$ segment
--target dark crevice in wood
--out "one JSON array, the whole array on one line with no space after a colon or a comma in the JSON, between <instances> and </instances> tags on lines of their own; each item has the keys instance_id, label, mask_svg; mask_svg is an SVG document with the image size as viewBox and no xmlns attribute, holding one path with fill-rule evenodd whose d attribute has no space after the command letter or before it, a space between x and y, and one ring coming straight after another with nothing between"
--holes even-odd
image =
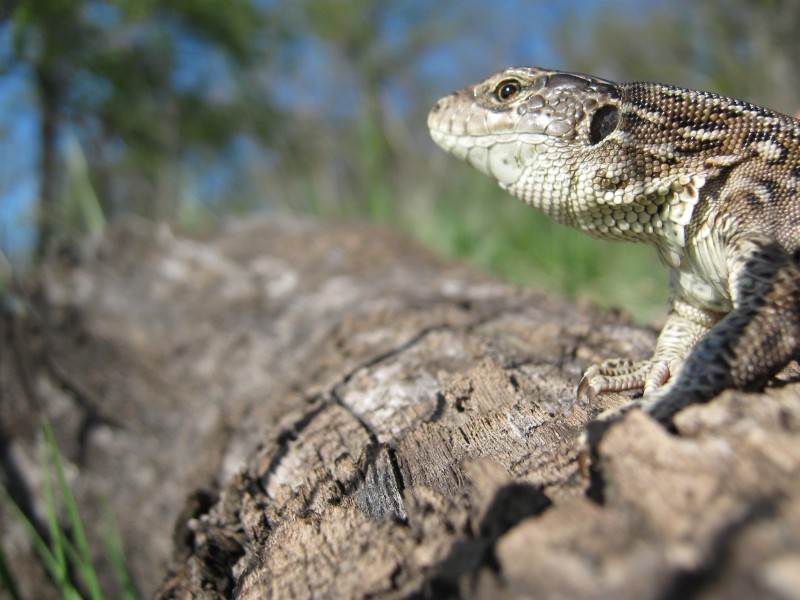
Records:
<instances>
[{"instance_id":1,"label":"dark crevice in wood","mask_svg":"<svg viewBox=\"0 0 800 600\"><path fill-rule=\"evenodd\" d=\"M586 497L599 505L605 505L605 481L601 470L596 465L597 457L596 455L592 460L592 464L589 468L589 484L585 493Z\"/></svg>"},{"instance_id":2,"label":"dark crevice in wood","mask_svg":"<svg viewBox=\"0 0 800 600\"><path fill-rule=\"evenodd\" d=\"M270 479L289 451L289 443L296 440L300 434L322 413L331 405L326 402L322 402L310 409L288 429L281 431L276 440L275 444L277 447L272 453L271 458L267 467L263 473L259 473L258 482L260 488L259 492L267 494Z\"/></svg>"},{"instance_id":3,"label":"dark crevice in wood","mask_svg":"<svg viewBox=\"0 0 800 600\"><path fill-rule=\"evenodd\" d=\"M335 387L331 392L331 398L334 404L342 408L358 422L360 427L367 433L371 444L377 444L379 443L377 431L371 423L345 403L340 396Z\"/></svg>"},{"instance_id":4,"label":"dark crevice in wood","mask_svg":"<svg viewBox=\"0 0 800 600\"><path fill-rule=\"evenodd\" d=\"M8 294L10 297L2 297L2 309L4 336L8 338L12 357L16 368L19 383L31 406L41 412L42 403L36 392L33 381L34 377L32 366L38 363L33 346L28 339L29 332L34 329L35 325L32 303L25 301L22 296Z\"/></svg>"},{"instance_id":5,"label":"dark crevice in wood","mask_svg":"<svg viewBox=\"0 0 800 600\"><path fill-rule=\"evenodd\" d=\"M455 326L448 323L440 323L424 327L410 337L404 342L386 351L372 357L352 369L342 376L339 383L333 388L349 383L355 375L363 370L368 369L402 354L420 343L430 334L440 331L462 331L471 334L475 329L504 315L521 313L530 307L523 304L506 307L493 311L489 314L483 315L468 323L460 326ZM447 299L447 303L453 303L462 308L463 302Z\"/></svg>"},{"instance_id":6,"label":"dark crevice in wood","mask_svg":"<svg viewBox=\"0 0 800 600\"><path fill-rule=\"evenodd\" d=\"M584 464L588 462L588 468L589 484L585 492L586 497L599 505L605 505L606 484L601 465L601 458L598 448L600 442L607 431L612 424L594 421L590 421L585 431L586 439L585 443L587 447L580 449L581 455L579 458L579 463L584 462Z\"/></svg>"},{"instance_id":7,"label":"dark crevice in wood","mask_svg":"<svg viewBox=\"0 0 800 600\"><path fill-rule=\"evenodd\" d=\"M419 343L432 333L436 331L444 330L451 327L446 324L437 324L423 328L404 342L386 351L374 356L347 372L334 387L335 390L339 386L348 384L356 374L363 370L366 370L405 352Z\"/></svg>"},{"instance_id":8,"label":"dark crevice in wood","mask_svg":"<svg viewBox=\"0 0 800 600\"><path fill-rule=\"evenodd\" d=\"M69 395L81 409L86 416L86 420L92 425L104 425L115 428L124 428L123 422L105 413L102 409L102 401L65 370L56 359L48 351L45 355L45 364L52 379L60 389Z\"/></svg>"},{"instance_id":9,"label":"dark crevice in wood","mask_svg":"<svg viewBox=\"0 0 800 600\"><path fill-rule=\"evenodd\" d=\"M551 500L540 490L534 486L523 483L513 483L502 487L497 491L473 536L456 541L445 558L433 569L434 575L421 593L411 597L424 598L460 598L462 586L466 582L473 588L481 568L487 568L499 574L500 566L494 554L494 546L499 538L524 519L540 515L552 505Z\"/></svg>"},{"instance_id":10,"label":"dark crevice in wood","mask_svg":"<svg viewBox=\"0 0 800 600\"><path fill-rule=\"evenodd\" d=\"M101 403L95 396L62 368L49 352L45 352L44 363L51 380L66 394L75 401L81 411L80 425L77 434L77 454L74 458L76 465L84 466L88 457L89 447L89 439L92 432L97 426L106 426L114 428L123 428L124 426L118 419L106 414L100 409Z\"/></svg>"},{"instance_id":11,"label":"dark crevice in wood","mask_svg":"<svg viewBox=\"0 0 800 600\"><path fill-rule=\"evenodd\" d=\"M496 493L479 526L479 536L490 539L493 543L514 526L526 518L538 516L552 506L552 501L541 489L529 484L515 482L500 488Z\"/></svg>"},{"instance_id":12,"label":"dark crevice in wood","mask_svg":"<svg viewBox=\"0 0 800 600\"><path fill-rule=\"evenodd\" d=\"M441 392L437 392L435 399L435 407L429 418L427 420L428 423L435 423L441 419L447 407L446 397Z\"/></svg>"}]
</instances>

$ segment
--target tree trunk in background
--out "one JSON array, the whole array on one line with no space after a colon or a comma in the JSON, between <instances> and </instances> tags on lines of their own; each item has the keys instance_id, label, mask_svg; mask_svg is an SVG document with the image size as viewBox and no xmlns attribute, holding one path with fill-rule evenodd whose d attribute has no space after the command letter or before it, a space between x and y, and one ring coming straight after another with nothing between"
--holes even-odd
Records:
<instances>
[{"instance_id":1,"label":"tree trunk in background","mask_svg":"<svg viewBox=\"0 0 800 600\"><path fill-rule=\"evenodd\" d=\"M34 393L53 426L88 531L106 598L121 597L102 540L106 500L116 514L132 576L143 597L176 598L586 598L591 599L794 598L800 585L800 386L790 383L761 394L730 393L677 415L675 436L636 410L606 433L587 477L580 469L577 441L591 414L574 396L575 386L587 365L616 355L639 359L652 353L656 332L633 326L618 315L507 285L464 265L443 261L391 231L363 225L276 220L234 224L196 239L141 222L115 228L76 264L48 260L41 283L51 303L50 325L40 322L34 309L2 313L0 340L0 367L0 420L12 435L0 466L41 498L36 445L39 417L28 397ZM24 598L57 598L7 507L0 504L0 533ZM619 395L600 395L591 413L621 401Z\"/></svg>"},{"instance_id":2,"label":"tree trunk in background","mask_svg":"<svg viewBox=\"0 0 800 600\"><path fill-rule=\"evenodd\" d=\"M57 143L59 92L58 86L54 83L50 74L43 70L37 71L38 95L41 107L40 122L40 139L39 202L37 207L38 223L37 241L35 247L35 259L38 261L44 258L50 249L56 234L59 210L58 203L59 165Z\"/></svg>"}]
</instances>

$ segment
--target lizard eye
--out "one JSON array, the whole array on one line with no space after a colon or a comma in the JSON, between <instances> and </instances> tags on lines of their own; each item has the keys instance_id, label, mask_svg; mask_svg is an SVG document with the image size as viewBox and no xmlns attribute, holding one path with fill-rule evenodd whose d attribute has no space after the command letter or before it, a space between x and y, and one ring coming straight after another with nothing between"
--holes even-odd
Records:
<instances>
[{"instance_id":1,"label":"lizard eye","mask_svg":"<svg viewBox=\"0 0 800 600\"><path fill-rule=\"evenodd\" d=\"M511 100L521 91L521 85L519 81L515 79L508 79L500 82L495 89L494 94L499 101L504 102Z\"/></svg>"},{"instance_id":2,"label":"lizard eye","mask_svg":"<svg viewBox=\"0 0 800 600\"><path fill-rule=\"evenodd\" d=\"M592 117L590 125L590 141L592 145L597 144L603 140L615 130L619 122L619 112L618 108L612 105L606 105L599 108Z\"/></svg>"}]
</instances>

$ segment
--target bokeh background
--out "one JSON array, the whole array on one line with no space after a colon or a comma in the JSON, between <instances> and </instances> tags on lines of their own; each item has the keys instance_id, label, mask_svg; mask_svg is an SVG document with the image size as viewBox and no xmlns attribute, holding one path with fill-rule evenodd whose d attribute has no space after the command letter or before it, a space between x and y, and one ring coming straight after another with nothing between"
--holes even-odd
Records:
<instances>
[{"instance_id":1,"label":"bokeh background","mask_svg":"<svg viewBox=\"0 0 800 600\"><path fill-rule=\"evenodd\" d=\"M0 0L0 292L14 276L36 264L45 252L72 247L122 217L164 221L183 229L203 229L223 219L253 214L288 213L322 219L368 219L399 228L441 252L471 260L514 281L625 309L644 322L664 313L667 281L652 251L591 240L555 224L497 190L492 182L435 148L425 128L426 113L439 96L512 65L536 65L590 73L617 80L651 80L734 95L793 115L798 109L800 3L789 0L554 0Z\"/></svg>"}]
</instances>

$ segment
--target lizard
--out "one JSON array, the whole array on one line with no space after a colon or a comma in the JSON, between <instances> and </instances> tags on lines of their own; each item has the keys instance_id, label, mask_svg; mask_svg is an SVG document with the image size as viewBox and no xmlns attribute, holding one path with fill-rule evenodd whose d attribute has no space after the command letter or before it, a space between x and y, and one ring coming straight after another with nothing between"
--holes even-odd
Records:
<instances>
[{"instance_id":1,"label":"lizard","mask_svg":"<svg viewBox=\"0 0 800 600\"><path fill-rule=\"evenodd\" d=\"M676 412L692 404L710 401L725 389L761 390L785 367L800 357L800 122L777 112L726 96L655 83L617 83L588 75L516 66L440 99L428 115L428 125L435 144L496 180L502 189L564 224L599 238L643 243L654 247L669 273L671 307L650 360L611 359L587 368L577 388L578 399L604 392L639 391L642 395L600 415L596 422L612 422L632 408L638 408L669 427Z\"/></svg>"}]
</instances>

